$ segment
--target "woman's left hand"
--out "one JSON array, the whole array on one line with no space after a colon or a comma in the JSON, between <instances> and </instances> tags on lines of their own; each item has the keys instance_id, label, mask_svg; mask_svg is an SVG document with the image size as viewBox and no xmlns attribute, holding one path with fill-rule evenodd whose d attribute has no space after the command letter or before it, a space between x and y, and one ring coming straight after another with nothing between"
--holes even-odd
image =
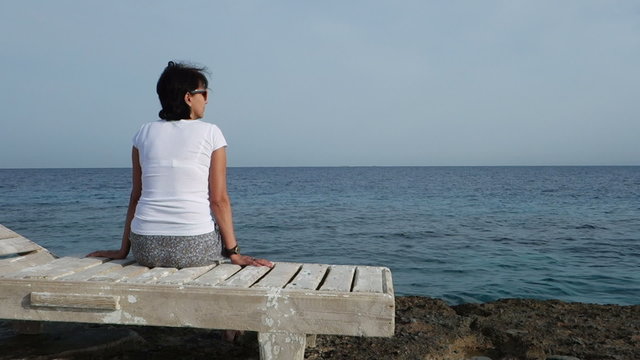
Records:
<instances>
[{"instance_id":1,"label":"woman's left hand","mask_svg":"<svg viewBox=\"0 0 640 360\"><path fill-rule=\"evenodd\" d=\"M264 259L259 259L247 255L235 254L230 256L231 263L244 266L246 265L253 266L262 266L273 267L273 263L271 261Z\"/></svg>"}]
</instances>

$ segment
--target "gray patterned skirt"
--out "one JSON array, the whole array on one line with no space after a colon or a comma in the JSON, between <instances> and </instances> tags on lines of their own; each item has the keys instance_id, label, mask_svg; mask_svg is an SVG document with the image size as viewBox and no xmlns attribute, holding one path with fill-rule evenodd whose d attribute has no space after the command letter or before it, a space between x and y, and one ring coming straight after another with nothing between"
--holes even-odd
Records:
<instances>
[{"instance_id":1,"label":"gray patterned skirt","mask_svg":"<svg viewBox=\"0 0 640 360\"><path fill-rule=\"evenodd\" d=\"M218 263L224 259L222 252L222 246L221 239L216 226L216 231L204 234L192 236L141 235L130 232L131 250L134 257L139 264L149 267L173 267L178 268L202 266Z\"/></svg>"}]
</instances>

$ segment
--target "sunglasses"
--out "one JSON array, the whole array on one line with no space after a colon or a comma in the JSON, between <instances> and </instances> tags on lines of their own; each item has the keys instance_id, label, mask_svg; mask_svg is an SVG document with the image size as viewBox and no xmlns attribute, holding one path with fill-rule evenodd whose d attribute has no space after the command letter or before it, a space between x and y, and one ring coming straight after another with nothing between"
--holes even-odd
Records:
<instances>
[{"instance_id":1,"label":"sunglasses","mask_svg":"<svg viewBox=\"0 0 640 360\"><path fill-rule=\"evenodd\" d=\"M189 94L193 95L198 94L202 94L205 100L207 100L208 94L208 89L197 89L199 90L195 90L189 91Z\"/></svg>"}]
</instances>

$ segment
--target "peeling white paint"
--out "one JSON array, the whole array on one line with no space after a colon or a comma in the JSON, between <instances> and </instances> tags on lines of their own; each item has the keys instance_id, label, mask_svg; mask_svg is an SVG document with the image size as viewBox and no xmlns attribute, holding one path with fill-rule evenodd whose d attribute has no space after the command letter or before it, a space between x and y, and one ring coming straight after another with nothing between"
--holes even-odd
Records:
<instances>
[{"instance_id":1,"label":"peeling white paint","mask_svg":"<svg viewBox=\"0 0 640 360\"><path fill-rule=\"evenodd\" d=\"M119 311L114 311L104 316L101 320L105 323L117 323L121 324L123 318L128 320L126 323L131 322L134 324L142 325L146 325L147 321L142 317L134 316L122 310L117 310Z\"/></svg>"},{"instance_id":2,"label":"peeling white paint","mask_svg":"<svg viewBox=\"0 0 640 360\"><path fill-rule=\"evenodd\" d=\"M259 333L258 340L259 338L261 360L292 359L302 359L304 355L304 350L306 342L306 335L293 333L281 332L274 332L272 333Z\"/></svg>"},{"instance_id":3,"label":"peeling white paint","mask_svg":"<svg viewBox=\"0 0 640 360\"><path fill-rule=\"evenodd\" d=\"M265 314L262 320L263 324L270 328L277 327L275 328L280 328L283 319L295 314L295 310L288 306L290 302L289 295L287 292L283 292L283 289L278 287L269 287L266 292L266 301L263 309Z\"/></svg>"},{"instance_id":4,"label":"peeling white paint","mask_svg":"<svg viewBox=\"0 0 640 360\"><path fill-rule=\"evenodd\" d=\"M269 317L265 317L267 318L264 318L263 323L269 327L272 327L274 323L273 319Z\"/></svg>"},{"instance_id":5,"label":"peeling white paint","mask_svg":"<svg viewBox=\"0 0 640 360\"><path fill-rule=\"evenodd\" d=\"M122 316L122 310L117 310L119 311L114 311L109 313L102 318L102 322L107 323L119 323Z\"/></svg>"},{"instance_id":6,"label":"peeling white paint","mask_svg":"<svg viewBox=\"0 0 640 360\"><path fill-rule=\"evenodd\" d=\"M135 303L137 302L137 298L136 297L132 295L128 295L128 302L131 303Z\"/></svg>"},{"instance_id":7,"label":"peeling white paint","mask_svg":"<svg viewBox=\"0 0 640 360\"><path fill-rule=\"evenodd\" d=\"M269 288L267 292L267 296L266 307L267 309L271 308L276 309L278 308L278 302L279 298L285 299L289 297L287 295L281 296L282 290L281 288L277 288L273 287L275 288Z\"/></svg>"}]
</instances>

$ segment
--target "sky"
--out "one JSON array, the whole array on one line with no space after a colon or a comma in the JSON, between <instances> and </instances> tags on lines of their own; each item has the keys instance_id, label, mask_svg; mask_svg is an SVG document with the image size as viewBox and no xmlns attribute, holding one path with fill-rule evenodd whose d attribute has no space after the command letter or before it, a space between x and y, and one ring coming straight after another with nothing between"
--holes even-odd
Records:
<instances>
[{"instance_id":1,"label":"sky","mask_svg":"<svg viewBox=\"0 0 640 360\"><path fill-rule=\"evenodd\" d=\"M156 80L170 59L207 66L212 91L204 120L219 125L228 141L228 166L460 166L561 165L640 165L640 2L615 0L387 1L139 1L0 0L0 168L130 167L131 137L143 123L157 120L160 108L155 91Z\"/></svg>"}]
</instances>

